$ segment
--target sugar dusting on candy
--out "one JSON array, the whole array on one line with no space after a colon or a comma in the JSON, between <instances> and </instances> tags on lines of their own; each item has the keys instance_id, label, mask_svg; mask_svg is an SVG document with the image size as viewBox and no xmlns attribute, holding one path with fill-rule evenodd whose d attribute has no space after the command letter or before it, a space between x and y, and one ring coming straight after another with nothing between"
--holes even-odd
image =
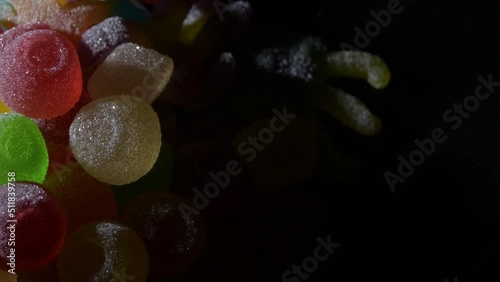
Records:
<instances>
[{"instance_id":1,"label":"sugar dusting on candy","mask_svg":"<svg viewBox=\"0 0 500 282\"><path fill-rule=\"evenodd\" d=\"M150 105L142 99L125 95L108 97L97 100L82 108L75 118L70 128L70 145L76 159L89 174L103 182L115 185L122 185L134 182L149 172L157 160L161 145L161 130L158 116Z\"/></svg>"},{"instance_id":2,"label":"sugar dusting on candy","mask_svg":"<svg viewBox=\"0 0 500 282\"><path fill-rule=\"evenodd\" d=\"M80 97L82 90L82 75L76 49L64 36L56 31L42 29L26 32L6 46L0 57L0 97L5 104L14 111L33 118L53 118L65 114L76 104Z\"/></svg>"},{"instance_id":3,"label":"sugar dusting on candy","mask_svg":"<svg viewBox=\"0 0 500 282\"><path fill-rule=\"evenodd\" d=\"M240 24L247 24L249 21L251 17L253 12L250 3L246 1L233 1L235 2L228 3L224 8L224 17L226 17L232 20L236 21Z\"/></svg>"},{"instance_id":4,"label":"sugar dusting on candy","mask_svg":"<svg viewBox=\"0 0 500 282\"><path fill-rule=\"evenodd\" d=\"M89 28L105 19L111 15L112 1L86 1L78 5L67 7L62 7L56 0L11 0L18 13L16 24L20 25L33 22L43 22L47 24L53 29L63 33L76 45L78 44L81 34Z\"/></svg>"},{"instance_id":5,"label":"sugar dusting on candy","mask_svg":"<svg viewBox=\"0 0 500 282\"><path fill-rule=\"evenodd\" d=\"M50 28L47 24L39 23L28 23L30 24L26 24L12 28L8 30L1 36L0 37L0 54L5 48L5 47L21 35L27 32L40 29L50 29Z\"/></svg>"},{"instance_id":6,"label":"sugar dusting on candy","mask_svg":"<svg viewBox=\"0 0 500 282\"><path fill-rule=\"evenodd\" d=\"M117 47L101 64L96 70L91 77L88 86L90 96L94 99L98 99L104 97L118 95L130 95L139 97L151 103L158 97L168 83L173 72L174 64L171 58L152 49L145 48L133 43L126 43Z\"/></svg>"},{"instance_id":7,"label":"sugar dusting on candy","mask_svg":"<svg viewBox=\"0 0 500 282\"><path fill-rule=\"evenodd\" d=\"M341 52L333 52L326 57L327 62L334 71L336 75L343 76L341 75L363 78L376 89L384 88L389 83L390 77L390 72L384 61L379 57L366 52L352 51L345 51Z\"/></svg>"},{"instance_id":8,"label":"sugar dusting on candy","mask_svg":"<svg viewBox=\"0 0 500 282\"><path fill-rule=\"evenodd\" d=\"M33 183L15 182L16 204L15 210L16 228L16 271L35 271L47 265L54 260L59 250L62 246L66 233L67 223L62 206L40 186ZM0 220L6 222L12 217L7 208L9 194L8 185L4 185L0 190ZM10 254L7 242L10 232L7 228L0 229L0 259L4 266L8 260L6 256Z\"/></svg>"},{"instance_id":9,"label":"sugar dusting on candy","mask_svg":"<svg viewBox=\"0 0 500 282\"><path fill-rule=\"evenodd\" d=\"M116 222L106 221L102 221L88 224L80 228L68 237L57 259L57 267L59 272L59 276L62 282L81 281L117 281L117 279L128 279L132 277L133 281L146 281L148 270L148 255L144 244L138 236L133 230L122 224Z\"/></svg>"},{"instance_id":10,"label":"sugar dusting on candy","mask_svg":"<svg viewBox=\"0 0 500 282\"><path fill-rule=\"evenodd\" d=\"M5 113L0 115L0 173L5 176L9 172L16 172L16 181L30 181L40 183L44 182L48 167L48 154L46 144L38 128L34 122L26 117L16 113ZM7 183L7 178L0 178L0 184Z\"/></svg>"},{"instance_id":11,"label":"sugar dusting on candy","mask_svg":"<svg viewBox=\"0 0 500 282\"><path fill-rule=\"evenodd\" d=\"M181 206L188 207L189 202L176 194L156 191L141 194L128 203L123 210L123 221L134 230L135 230L144 241L150 257L150 277L158 279L178 274L186 270L199 256L204 243L205 230L201 216L191 212L186 208Z\"/></svg>"},{"instance_id":12,"label":"sugar dusting on candy","mask_svg":"<svg viewBox=\"0 0 500 282\"><path fill-rule=\"evenodd\" d=\"M307 82L314 80L314 74L317 68L317 60L318 56L326 51L326 48L321 40L317 38L309 37L289 48L270 48L262 50L255 58L255 63L257 68L267 72L301 80Z\"/></svg>"},{"instance_id":13,"label":"sugar dusting on candy","mask_svg":"<svg viewBox=\"0 0 500 282\"><path fill-rule=\"evenodd\" d=\"M82 36L78 51L81 62L83 68L94 66L100 63L119 45L130 41L130 32L123 18L117 16L108 18L84 32Z\"/></svg>"}]
</instances>

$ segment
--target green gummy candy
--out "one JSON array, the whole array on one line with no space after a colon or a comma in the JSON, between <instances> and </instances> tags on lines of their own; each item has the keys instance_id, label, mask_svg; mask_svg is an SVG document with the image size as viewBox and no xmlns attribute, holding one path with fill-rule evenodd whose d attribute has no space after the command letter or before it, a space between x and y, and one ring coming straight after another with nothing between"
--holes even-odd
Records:
<instances>
[{"instance_id":1,"label":"green gummy candy","mask_svg":"<svg viewBox=\"0 0 500 282\"><path fill-rule=\"evenodd\" d=\"M375 136L382 129L382 123L380 119L372 113L368 107L360 100L356 97L339 89L326 86L318 86L312 90L311 100L312 106L316 109L326 112L337 119L345 125L351 128L360 134L366 136Z\"/></svg>"},{"instance_id":2,"label":"green gummy candy","mask_svg":"<svg viewBox=\"0 0 500 282\"><path fill-rule=\"evenodd\" d=\"M386 87L390 81L391 75L389 68L383 60L378 56L369 53L356 51L341 51L337 52L332 52L326 56L327 65L323 67L327 77L347 77L365 79L374 89L381 89Z\"/></svg>"},{"instance_id":3,"label":"green gummy candy","mask_svg":"<svg viewBox=\"0 0 500 282\"><path fill-rule=\"evenodd\" d=\"M22 115L15 113L5 113L0 115L0 186L8 182L8 173L15 172L15 181L28 181L42 184L45 179L48 167L48 153L45 141L39 129L34 121Z\"/></svg>"}]
</instances>

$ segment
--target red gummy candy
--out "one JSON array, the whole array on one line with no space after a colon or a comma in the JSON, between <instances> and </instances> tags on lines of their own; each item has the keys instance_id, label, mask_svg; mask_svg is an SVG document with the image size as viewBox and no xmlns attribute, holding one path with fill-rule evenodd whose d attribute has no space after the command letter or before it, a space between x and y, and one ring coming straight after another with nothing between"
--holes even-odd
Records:
<instances>
[{"instance_id":1,"label":"red gummy candy","mask_svg":"<svg viewBox=\"0 0 500 282\"><path fill-rule=\"evenodd\" d=\"M0 35L0 54L6 47L6 46L25 33L35 30L44 29L50 29L50 28L47 24L37 23L31 23L15 27L6 31L1 37Z\"/></svg>"},{"instance_id":2,"label":"red gummy candy","mask_svg":"<svg viewBox=\"0 0 500 282\"><path fill-rule=\"evenodd\" d=\"M21 35L8 44L0 55L0 98L8 107L14 111L32 118L50 119L63 115L73 108L80 98L82 91L82 73L76 49L70 41L60 33L55 31L42 29L27 32Z\"/></svg>"},{"instance_id":3,"label":"red gummy candy","mask_svg":"<svg viewBox=\"0 0 500 282\"><path fill-rule=\"evenodd\" d=\"M43 188L36 184L22 182L18 182L13 184L0 186L0 222L2 222L2 228L0 228L0 268L5 269L9 268L10 257L12 257L12 250L14 250L15 260L15 272L32 271L36 271L51 263L56 257L63 244L66 233L67 221L62 206ZM15 198L14 206L10 201ZM14 233L15 241L10 240L13 236ZM16 220L16 222L9 221Z\"/></svg>"}]
</instances>

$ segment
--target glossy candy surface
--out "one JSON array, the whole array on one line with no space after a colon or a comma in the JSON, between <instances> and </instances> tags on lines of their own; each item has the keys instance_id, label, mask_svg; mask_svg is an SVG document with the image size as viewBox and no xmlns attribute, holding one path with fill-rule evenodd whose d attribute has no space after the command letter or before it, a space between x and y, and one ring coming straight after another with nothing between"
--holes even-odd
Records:
<instances>
[{"instance_id":1,"label":"glossy candy surface","mask_svg":"<svg viewBox=\"0 0 500 282\"><path fill-rule=\"evenodd\" d=\"M71 109L78 101L82 92L82 75L76 49L63 35L55 31L42 29L25 32L7 45L1 54L0 59L0 98L12 110L32 118L41 118L48 119L63 115Z\"/></svg>"},{"instance_id":2,"label":"glossy candy surface","mask_svg":"<svg viewBox=\"0 0 500 282\"><path fill-rule=\"evenodd\" d=\"M40 186L32 183L20 182L16 182L14 186L10 185L5 185L0 188L0 219L4 227L0 229L0 255L1 267L5 269L9 260L10 250L11 246L8 246L8 238L10 237L11 229L6 228L15 224L15 241L16 271L32 271L37 270L47 265L54 260L62 246L66 233L67 223L64 210L58 201ZM9 211L8 200L14 196L15 198L15 211ZM6 221L11 219L18 220L14 224Z\"/></svg>"}]
</instances>

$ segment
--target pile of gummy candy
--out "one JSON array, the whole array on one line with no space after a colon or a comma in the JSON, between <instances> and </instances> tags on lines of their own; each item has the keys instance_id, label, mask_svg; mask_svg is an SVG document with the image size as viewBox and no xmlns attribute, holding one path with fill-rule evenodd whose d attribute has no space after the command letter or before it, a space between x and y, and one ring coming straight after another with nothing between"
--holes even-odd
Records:
<instances>
[{"instance_id":1,"label":"pile of gummy candy","mask_svg":"<svg viewBox=\"0 0 500 282\"><path fill-rule=\"evenodd\" d=\"M21 281L211 281L268 281L249 274L253 264L247 244L263 242L266 230L257 228L259 212L254 211L257 205L263 209L283 200L281 189L294 186L316 173L339 179L355 175L356 160L336 150L322 123L315 116L315 112L324 112L339 120L342 125L368 138L377 134L383 124L359 98L326 83L329 78L343 77L363 79L376 90L386 87L390 78L389 69L378 56L359 51L329 51L320 38L306 37L284 46L264 46L249 59L245 57L246 37L259 32L251 29L252 6L247 1L124 0L0 0L0 186L0 273L0 282ZM244 237L225 221L236 211ZM304 201L295 196L283 196L294 203ZM248 64L254 73L252 78L244 74ZM273 195L262 200L266 192Z\"/></svg>"}]
</instances>

